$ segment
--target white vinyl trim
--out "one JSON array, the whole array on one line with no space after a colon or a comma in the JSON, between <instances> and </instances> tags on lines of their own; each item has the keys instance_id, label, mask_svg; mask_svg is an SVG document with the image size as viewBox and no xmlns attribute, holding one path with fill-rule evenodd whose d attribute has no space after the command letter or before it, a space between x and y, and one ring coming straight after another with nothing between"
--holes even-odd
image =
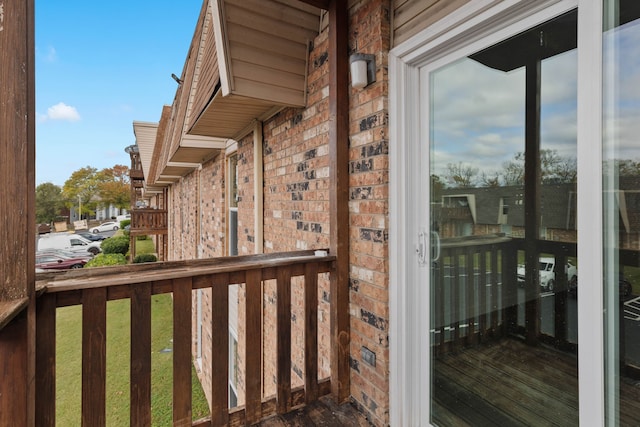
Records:
<instances>
[{"instance_id":1,"label":"white vinyl trim","mask_svg":"<svg viewBox=\"0 0 640 427\"><path fill-rule=\"evenodd\" d=\"M578 11L578 90L577 128L578 146L577 152L578 174L577 224L578 232L578 259L588 261L580 263L580 277L603 278L603 233L602 163L602 1L580 0ZM579 384L579 415L582 425L604 425L604 345L603 286L582 286L578 300Z\"/></svg>"},{"instance_id":2,"label":"white vinyl trim","mask_svg":"<svg viewBox=\"0 0 640 427\"><path fill-rule=\"evenodd\" d=\"M578 0L477 0L469 3L390 51L389 57L390 175L390 364L390 425L397 426L429 425L430 415L430 351L429 334L420 331L428 331L429 307L429 268L418 268L416 254L417 234L421 227L429 228L429 187L420 184L429 182L428 118L428 101L425 97L426 89L420 87L420 72L427 76L429 71L478 50L576 7ZM426 142L426 151L421 145Z\"/></svg>"}]
</instances>

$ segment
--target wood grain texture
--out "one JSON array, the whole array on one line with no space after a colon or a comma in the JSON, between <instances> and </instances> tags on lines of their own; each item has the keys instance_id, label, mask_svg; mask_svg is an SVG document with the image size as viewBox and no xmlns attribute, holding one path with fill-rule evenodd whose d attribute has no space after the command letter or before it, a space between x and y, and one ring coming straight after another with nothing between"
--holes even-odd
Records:
<instances>
[{"instance_id":1,"label":"wood grain texture","mask_svg":"<svg viewBox=\"0 0 640 427\"><path fill-rule=\"evenodd\" d=\"M147 426L151 424L151 309L151 283L146 283L133 286L131 294L131 339L130 372L130 426Z\"/></svg>"},{"instance_id":2,"label":"wood grain texture","mask_svg":"<svg viewBox=\"0 0 640 427\"><path fill-rule=\"evenodd\" d=\"M330 209L330 230L331 254L336 256L335 270L330 279L330 294L331 312L330 316L332 392L338 402L346 401L350 393L350 371L349 360L350 348L349 282L349 169L349 107L348 34L349 30L347 1L331 0L329 4L329 146L330 180L332 184L329 189Z\"/></svg>"},{"instance_id":3,"label":"wood grain texture","mask_svg":"<svg viewBox=\"0 0 640 427\"><path fill-rule=\"evenodd\" d=\"M56 371L55 367L56 363L56 295L44 295L37 300L37 314L36 323L38 326L36 330L36 398L35 407L36 425L44 427L55 427L55 402L56 392L55 387Z\"/></svg>"},{"instance_id":4,"label":"wood grain texture","mask_svg":"<svg viewBox=\"0 0 640 427\"><path fill-rule=\"evenodd\" d=\"M84 291L82 299L83 306L82 315L82 427L97 427L104 426L106 421L106 408L105 404L106 392L106 289L100 288Z\"/></svg>"},{"instance_id":5,"label":"wood grain texture","mask_svg":"<svg viewBox=\"0 0 640 427\"><path fill-rule=\"evenodd\" d=\"M182 278L174 280L173 293L173 418L174 426L191 426L192 418L191 396L192 392L191 359L191 338L192 328L191 321L192 287L191 278Z\"/></svg>"},{"instance_id":6,"label":"wood grain texture","mask_svg":"<svg viewBox=\"0 0 640 427\"><path fill-rule=\"evenodd\" d=\"M277 274L277 343L276 347L277 357L277 411L281 414L288 412L291 406L291 279L290 272L285 268L279 268Z\"/></svg>"},{"instance_id":7,"label":"wood grain texture","mask_svg":"<svg viewBox=\"0 0 640 427\"><path fill-rule=\"evenodd\" d=\"M262 417L261 405L262 399L261 393L262 347L262 293L261 274L260 270L249 270L246 274L246 327L245 363L246 369L245 375L246 381L245 404L246 423L250 425L258 422Z\"/></svg>"},{"instance_id":8,"label":"wood grain texture","mask_svg":"<svg viewBox=\"0 0 640 427\"><path fill-rule=\"evenodd\" d=\"M210 284L212 292L211 297L212 332L211 349L211 370L212 374L211 391L211 420L213 426L222 426L228 423L229 402L228 398L229 374L229 273L211 276Z\"/></svg>"},{"instance_id":9,"label":"wood grain texture","mask_svg":"<svg viewBox=\"0 0 640 427\"><path fill-rule=\"evenodd\" d=\"M305 265L305 279L304 286L305 304L304 308L305 316L305 347L304 351L305 363L305 400L307 403L317 400L318 396L318 291L318 283L317 264L312 263Z\"/></svg>"}]
</instances>

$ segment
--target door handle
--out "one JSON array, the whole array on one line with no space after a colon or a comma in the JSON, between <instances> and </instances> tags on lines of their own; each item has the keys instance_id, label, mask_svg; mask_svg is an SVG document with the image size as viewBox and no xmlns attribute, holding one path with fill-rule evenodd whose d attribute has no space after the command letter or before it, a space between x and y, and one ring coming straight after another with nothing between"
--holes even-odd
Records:
<instances>
[{"instance_id":1,"label":"door handle","mask_svg":"<svg viewBox=\"0 0 640 427\"><path fill-rule=\"evenodd\" d=\"M439 260L441 251L441 245L440 238L438 232L434 231L430 231L431 235L433 247L432 258L431 262L436 262Z\"/></svg>"},{"instance_id":2,"label":"door handle","mask_svg":"<svg viewBox=\"0 0 640 427\"><path fill-rule=\"evenodd\" d=\"M427 231L420 231L418 235L418 248L417 246L418 261L419 265L424 266L427 262Z\"/></svg>"}]
</instances>

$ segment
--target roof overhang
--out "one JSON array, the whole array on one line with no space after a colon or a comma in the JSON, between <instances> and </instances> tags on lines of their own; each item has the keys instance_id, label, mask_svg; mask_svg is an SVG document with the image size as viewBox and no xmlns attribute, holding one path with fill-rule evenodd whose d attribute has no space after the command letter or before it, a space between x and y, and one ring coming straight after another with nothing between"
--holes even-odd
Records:
<instances>
[{"instance_id":1,"label":"roof overhang","mask_svg":"<svg viewBox=\"0 0 640 427\"><path fill-rule=\"evenodd\" d=\"M203 163L213 157L226 147L226 139L193 135L184 135L181 139L179 144L176 150L170 158L170 162L181 163Z\"/></svg>"},{"instance_id":2,"label":"roof overhang","mask_svg":"<svg viewBox=\"0 0 640 427\"><path fill-rule=\"evenodd\" d=\"M263 120L284 107L302 107L306 105L306 95L309 44L319 33L321 9L297 0L210 0L208 14L212 30L202 36L200 55L195 59L197 63L191 95L194 107L187 124L187 134L212 136L224 138L235 138L254 120ZM218 77L213 86L206 78ZM217 73L208 71L217 67ZM215 44L215 51L210 47Z\"/></svg>"},{"instance_id":3,"label":"roof overhang","mask_svg":"<svg viewBox=\"0 0 640 427\"><path fill-rule=\"evenodd\" d=\"M133 124L134 133L139 152L141 164L144 175L148 180L149 176L149 173L156 141L158 127L158 123L138 121L134 121Z\"/></svg>"},{"instance_id":4,"label":"roof overhang","mask_svg":"<svg viewBox=\"0 0 640 427\"><path fill-rule=\"evenodd\" d=\"M173 103L164 107L159 123L134 122L134 131L138 140L146 179L146 189L166 187L180 179L225 149L228 138L240 138L255 120L264 120L285 107L304 107L306 103L309 43L318 35L321 23L323 0L300 1L296 0L205 0L201 10Z\"/></svg>"}]
</instances>

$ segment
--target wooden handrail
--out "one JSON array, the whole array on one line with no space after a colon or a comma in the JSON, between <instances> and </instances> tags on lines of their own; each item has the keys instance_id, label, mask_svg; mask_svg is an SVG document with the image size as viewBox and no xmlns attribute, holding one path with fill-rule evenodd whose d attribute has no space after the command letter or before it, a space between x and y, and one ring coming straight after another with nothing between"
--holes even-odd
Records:
<instances>
[{"instance_id":1,"label":"wooden handrail","mask_svg":"<svg viewBox=\"0 0 640 427\"><path fill-rule=\"evenodd\" d=\"M39 284L44 293L37 299L36 406L36 425L52 427L55 423L55 350L56 308L80 303L83 307L82 376L82 425L99 426L105 425L106 343L106 301L120 299L131 299L131 328L136 337L131 343L130 401L132 426L149 425L151 414L150 384L151 368L151 298L154 294L173 293L174 364L173 369L173 403L174 425L191 425L191 378L192 290L209 288L212 293L212 344L213 348L211 364L211 414L207 419L196 421L193 425L228 425L253 424L273 414L287 412L297 405L308 403L331 391L330 380L318 380L317 322L318 310L318 275L324 273L335 274L335 256L315 256L313 251L124 266L75 271L62 275L41 275ZM218 349L228 347L228 298L229 286L244 283L246 296L245 406L228 409L228 355ZM275 279L277 292L277 343L275 351L277 387L276 398L262 396L262 302L264 298L261 281ZM305 325L304 357L305 361L304 388L295 390L291 386L291 289L293 276L303 278Z\"/></svg>"}]
</instances>

